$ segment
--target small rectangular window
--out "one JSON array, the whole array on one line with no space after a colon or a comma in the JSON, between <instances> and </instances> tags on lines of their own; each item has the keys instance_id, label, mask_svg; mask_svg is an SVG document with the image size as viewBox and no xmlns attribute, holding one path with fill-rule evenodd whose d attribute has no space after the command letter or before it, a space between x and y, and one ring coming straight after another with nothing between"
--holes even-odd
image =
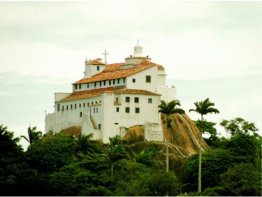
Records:
<instances>
[{"instance_id":1,"label":"small rectangular window","mask_svg":"<svg viewBox=\"0 0 262 197\"><path fill-rule=\"evenodd\" d=\"M97 101L95 101L95 104L97 104Z\"/></svg>"},{"instance_id":2,"label":"small rectangular window","mask_svg":"<svg viewBox=\"0 0 262 197\"><path fill-rule=\"evenodd\" d=\"M118 102L118 97L116 97L116 102Z\"/></svg>"},{"instance_id":3,"label":"small rectangular window","mask_svg":"<svg viewBox=\"0 0 262 197\"><path fill-rule=\"evenodd\" d=\"M146 83L151 83L151 76L146 76Z\"/></svg>"},{"instance_id":4,"label":"small rectangular window","mask_svg":"<svg viewBox=\"0 0 262 197\"><path fill-rule=\"evenodd\" d=\"M123 83L125 83L125 79L127 78L123 78Z\"/></svg>"},{"instance_id":5,"label":"small rectangular window","mask_svg":"<svg viewBox=\"0 0 262 197\"><path fill-rule=\"evenodd\" d=\"M83 103L83 107L85 107L85 103Z\"/></svg>"},{"instance_id":6,"label":"small rectangular window","mask_svg":"<svg viewBox=\"0 0 262 197\"><path fill-rule=\"evenodd\" d=\"M89 88L89 83L87 83L87 88Z\"/></svg>"},{"instance_id":7,"label":"small rectangular window","mask_svg":"<svg viewBox=\"0 0 262 197\"><path fill-rule=\"evenodd\" d=\"M148 98L148 103L152 103L152 98Z\"/></svg>"},{"instance_id":8,"label":"small rectangular window","mask_svg":"<svg viewBox=\"0 0 262 197\"><path fill-rule=\"evenodd\" d=\"M88 101L87 106L89 106L89 102Z\"/></svg>"},{"instance_id":9,"label":"small rectangular window","mask_svg":"<svg viewBox=\"0 0 262 197\"><path fill-rule=\"evenodd\" d=\"M135 83L136 81L135 77L134 79L133 77L132 82Z\"/></svg>"},{"instance_id":10,"label":"small rectangular window","mask_svg":"<svg viewBox=\"0 0 262 197\"><path fill-rule=\"evenodd\" d=\"M62 111L64 111L64 106L62 106Z\"/></svg>"},{"instance_id":11,"label":"small rectangular window","mask_svg":"<svg viewBox=\"0 0 262 197\"><path fill-rule=\"evenodd\" d=\"M100 82L100 86L102 86L102 82L100 80L99 84Z\"/></svg>"},{"instance_id":12,"label":"small rectangular window","mask_svg":"<svg viewBox=\"0 0 262 197\"><path fill-rule=\"evenodd\" d=\"M77 104L75 104L75 108L77 108Z\"/></svg>"},{"instance_id":13,"label":"small rectangular window","mask_svg":"<svg viewBox=\"0 0 262 197\"><path fill-rule=\"evenodd\" d=\"M98 124L98 129L101 130L101 124Z\"/></svg>"},{"instance_id":14,"label":"small rectangular window","mask_svg":"<svg viewBox=\"0 0 262 197\"><path fill-rule=\"evenodd\" d=\"M139 103L139 98L137 97L135 97L134 100L135 103Z\"/></svg>"},{"instance_id":15,"label":"small rectangular window","mask_svg":"<svg viewBox=\"0 0 262 197\"><path fill-rule=\"evenodd\" d=\"M120 79L117 79L117 83L119 84L120 83Z\"/></svg>"},{"instance_id":16,"label":"small rectangular window","mask_svg":"<svg viewBox=\"0 0 262 197\"><path fill-rule=\"evenodd\" d=\"M109 80L109 85L111 85L111 80Z\"/></svg>"},{"instance_id":17,"label":"small rectangular window","mask_svg":"<svg viewBox=\"0 0 262 197\"><path fill-rule=\"evenodd\" d=\"M119 112L119 107L116 107L116 112Z\"/></svg>"},{"instance_id":18,"label":"small rectangular window","mask_svg":"<svg viewBox=\"0 0 262 197\"><path fill-rule=\"evenodd\" d=\"M79 104L79 107L81 107L81 104Z\"/></svg>"},{"instance_id":19,"label":"small rectangular window","mask_svg":"<svg viewBox=\"0 0 262 197\"><path fill-rule=\"evenodd\" d=\"M57 110L60 111L60 104L57 104Z\"/></svg>"},{"instance_id":20,"label":"small rectangular window","mask_svg":"<svg viewBox=\"0 0 262 197\"><path fill-rule=\"evenodd\" d=\"M73 105L71 103L71 109L73 109Z\"/></svg>"},{"instance_id":21,"label":"small rectangular window","mask_svg":"<svg viewBox=\"0 0 262 197\"><path fill-rule=\"evenodd\" d=\"M80 112L80 117L82 117L82 112Z\"/></svg>"},{"instance_id":22,"label":"small rectangular window","mask_svg":"<svg viewBox=\"0 0 262 197\"><path fill-rule=\"evenodd\" d=\"M93 102L90 104L93 105Z\"/></svg>"},{"instance_id":23,"label":"small rectangular window","mask_svg":"<svg viewBox=\"0 0 262 197\"><path fill-rule=\"evenodd\" d=\"M126 102L129 103L130 101L130 97L126 97Z\"/></svg>"},{"instance_id":24,"label":"small rectangular window","mask_svg":"<svg viewBox=\"0 0 262 197\"><path fill-rule=\"evenodd\" d=\"M93 108L93 112L95 113L95 108Z\"/></svg>"},{"instance_id":25,"label":"small rectangular window","mask_svg":"<svg viewBox=\"0 0 262 197\"><path fill-rule=\"evenodd\" d=\"M126 113L130 113L130 108L128 107L126 107L125 110Z\"/></svg>"},{"instance_id":26,"label":"small rectangular window","mask_svg":"<svg viewBox=\"0 0 262 197\"><path fill-rule=\"evenodd\" d=\"M135 113L140 113L140 108L135 108Z\"/></svg>"},{"instance_id":27,"label":"small rectangular window","mask_svg":"<svg viewBox=\"0 0 262 197\"><path fill-rule=\"evenodd\" d=\"M81 84L79 84L79 89L81 89Z\"/></svg>"},{"instance_id":28,"label":"small rectangular window","mask_svg":"<svg viewBox=\"0 0 262 197\"><path fill-rule=\"evenodd\" d=\"M66 107L66 110L68 110L68 104Z\"/></svg>"},{"instance_id":29,"label":"small rectangular window","mask_svg":"<svg viewBox=\"0 0 262 197\"><path fill-rule=\"evenodd\" d=\"M75 89L77 89L77 83L75 86Z\"/></svg>"},{"instance_id":30,"label":"small rectangular window","mask_svg":"<svg viewBox=\"0 0 262 197\"><path fill-rule=\"evenodd\" d=\"M94 87L96 87L96 82L94 82Z\"/></svg>"},{"instance_id":31,"label":"small rectangular window","mask_svg":"<svg viewBox=\"0 0 262 197\"><path fill-rule=\"evenodd\" d=\"M96 113L98 113L98 108L96 108Z\"/></svg>"},{"instance_id":32,"label":"small rectangular window","mask_svg":"<svg viewBox=\"0 0 262 197\"><path fill-rule=\"evenodd\" d=\"M115 123L115 125L118 125L118 123Z\"/></svg>"},{"instance_id":33,"label":"small rectangular window","mask_svg":"<svg viewBox=\"0 0 262 197\"><path fill-rule=\"evenodd\" d=\"M106 86L106 80L104 80L104 86Z\"/></svg>"},{"instance_id":34,"label":"small rectangular window","mask_svg":"<svg viewBox=\"0 0 262 197\"><path fill-rule=\"evenodd\" d=\"M97 71L101 70L100 69L100 66L97 66Z\"/></svg>"},{"instance_id":35,"label":"small rectangular window","mask_svg":"<svg viewBox=\"0 0 262 197\"><path fill-rule=\"evenodd\" d=\"M113 79L113 86L115 83L115 79Z\"/></svg>"}]
</instances>

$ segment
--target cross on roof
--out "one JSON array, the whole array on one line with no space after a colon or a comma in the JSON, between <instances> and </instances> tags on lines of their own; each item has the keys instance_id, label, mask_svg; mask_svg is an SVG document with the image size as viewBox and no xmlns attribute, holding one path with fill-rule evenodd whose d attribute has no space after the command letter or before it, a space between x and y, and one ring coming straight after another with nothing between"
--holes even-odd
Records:
<instances>
[{"instance_id":1,"label":"cross on roof","mask_svg":"<svg viewBox=\"0 0 262 197\"><path fill-rule=\"evenodd\" d=\"M107 64L106 56L110 54L108 52L107 54L105 49L105 51L106 52L101 54L105 55L105 64Z\"/></svg>"}]
</instances>

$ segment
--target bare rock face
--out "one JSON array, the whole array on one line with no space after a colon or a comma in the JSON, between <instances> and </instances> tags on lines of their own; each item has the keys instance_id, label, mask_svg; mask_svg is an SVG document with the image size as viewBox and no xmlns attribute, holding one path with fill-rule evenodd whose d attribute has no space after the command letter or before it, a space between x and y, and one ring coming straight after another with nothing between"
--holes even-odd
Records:
<instances>
[{"instance_id":1,"label":"bare rock face","mask_svg":"<svg viewBox=\"0 0 262 197\"><path fill-rule=\"evenodd\" d=\"M81 135L81 126L71 126L73 127L69 127L63 130L63 133L66 135L72 135L76 138L80 139Z\"/></svg>"},{"instance_id":2,"label":"bare rock face","mask_svg":"<svg viewBox=\"0 0 262 197\"><path fill-rule=\"evenodd\" d=\"M183 155L186 156L193 154L195 154L199 151L200 137L200 132L196 125L193 122L186 114L181 115L179 114L173 114L169 117L171 117L171 123L172 127L169 131L169 139L170 147L168 148L174 148L183 158ZM140 125L138 125L129 128L126 134L123 138L126 139L131 140L134 142L139 142L143 141L145 135L144 132L144 127ZM164 142L157 142L160 143L165 143L167 134L166 130L166 126L163 122L165 115L161 113L161 118L164 138ZM202 140L202 150L207 150L208 146L204 140Z\"/></svg>"},{"instance_id":3,"label":"bare rock face","mask_svg":"<svg viewBox=\"0 0 262 197\"><path fill-rule=\"evenodd\" d=\"M199 130L197 127L189 117L185 114L182 115L178 114L172 114L171 117L171 123L172 127L169 131L169 142L174 145L180 148L186 149L187 150L189 154L193 154L197 153L199 149L200 139L201 135ZM166 141L166 127L164 123L163 122L164 114L161 114L162 124L164 134L164 138ZM204 140L202 140L202 150L207 150L208 146Z\"/></svg>"}]
</instances>

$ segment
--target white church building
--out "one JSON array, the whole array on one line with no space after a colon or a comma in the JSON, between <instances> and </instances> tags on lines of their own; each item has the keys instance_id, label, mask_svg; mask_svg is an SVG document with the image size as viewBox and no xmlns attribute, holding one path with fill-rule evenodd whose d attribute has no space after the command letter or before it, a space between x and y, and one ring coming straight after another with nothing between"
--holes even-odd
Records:
<instances>
[{"instance_id":1,"label":"white church building","mask_svg":"<svg viewBox=\"0 0 262 197\"><path fill-rule=\"evenodd\" d=\"M152 62L150 57L143 55L143 47L138 43L134 48L134 54L129 57L125 58L125 62L121 63L107 64L105 51L105 63L102 63L102 59L98 59L85 61L85 68L84 77L72 84L72 93L55 93L55 112L51 114L46 115L45 120L45 133L51 130L55 133L72 126L81 126L81 134L94 134L94 139L100 139L105 143L109 142L109 138L118 135L123 136L126 132L127 128L137 125L145 125L145 140L163 141L163 134L158 106L161 100L170 101L176 99L176 89L173 87L169 89L166 85L166 75L164 67L158 64Z\"/></svg>"}]
</instances>

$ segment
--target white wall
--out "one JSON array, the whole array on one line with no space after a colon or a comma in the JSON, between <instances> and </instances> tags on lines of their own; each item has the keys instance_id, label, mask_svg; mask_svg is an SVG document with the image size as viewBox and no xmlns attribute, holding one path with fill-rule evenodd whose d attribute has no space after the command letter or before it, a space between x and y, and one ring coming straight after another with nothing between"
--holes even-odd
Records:
<instances>
[{"instance_id":1,"label":"white wall","mask_svg":"<svg viewBox=\"0 0 262 197\"><path fill-rule=\"evenodd\" d=\"M157 86L157 90L158 94L161 94L161 100L165 100L166 102L170 102L171 100L175 100L177 99L176 92L176 88L174 87L175 88L170 88L163 86Z\"/></svg>"}]
</instances>

